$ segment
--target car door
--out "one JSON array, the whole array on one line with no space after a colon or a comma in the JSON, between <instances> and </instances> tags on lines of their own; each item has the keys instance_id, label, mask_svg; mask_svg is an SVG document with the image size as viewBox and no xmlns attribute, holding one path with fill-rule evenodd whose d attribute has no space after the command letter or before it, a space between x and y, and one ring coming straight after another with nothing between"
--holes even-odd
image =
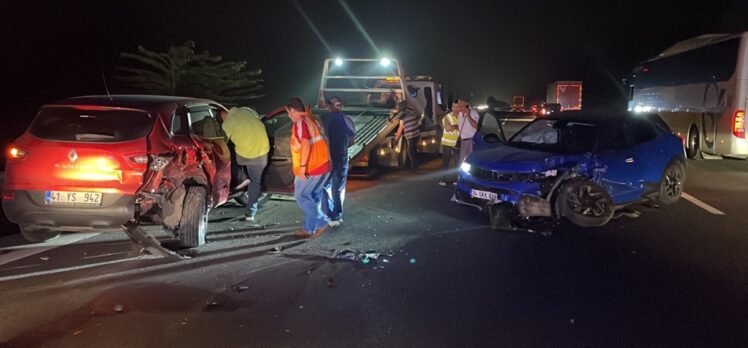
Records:
<instances>
[{"instance_id":1,"label":"car door","mask_svg":"<svg viewBox=\"0 0 748 348\"><path fill-rule=\"evenodd\" d=\"M290 146L291 131L293 124L283 106L274 110L264 116L263 121L266 127L271 148L269 156L269 162L263 177L263 183L268 191L273 191L286 192L292 189L295 177L294 177L292 165L292 156Z\"/></svg>"},{"instance_id":2,"label":"car door","mask_svg":"<svg viewBox=\"0 0 748 348\"><path fill-rule=\"evenodd\" d=\"M475 150L478 150L496 146L506 141L500 119L496 115L491 112L485 112L480 116L477 134L474 138L474 144Z\"/></svg>"},{"instance_id":3,"label":"car door","mask_svg":"<svg viewBox=\"0 0 748 348\"><path fill-rule=\"evenodd\" d=\"M651 118L647 117L638 117L629 120L633 131L635 146L636 157L639 163L639 179L642 186L645 190L647 185L654 185L658 184L664 171L672 156L672 152L669 149L667 137L660 137L661 132L657 130Z\"/></svg>"},{"instance_id":4,"label":"car door","mask_svg":"<svg viewBox=\"0 0 748 348\"><path fill-rule=\"evenodd\" d=\"M188 108L188 116L190 127L190 133L197 141L201 143L203 155L201 163L211 184L213 202L217 205L223 203L228 199L231 176L231 156L225 139L225 135L218 121L219 113L226 110L219 105L205 104L200 105L193 105Z\"/></svg>"},{"instance_id":5,"label":"car door","mask_svg":"<svg viewBox=\"0 0 748 348\"><path fill-rule=\"evenodd\" d=\"M595 151L595 168L599 184L606 188L614 203L619 204L638 200L642 193L639 184L638 172L640 161L636 156L636 148L629 124L622 119L601 124Z\"/></svg>"}]
</instances>

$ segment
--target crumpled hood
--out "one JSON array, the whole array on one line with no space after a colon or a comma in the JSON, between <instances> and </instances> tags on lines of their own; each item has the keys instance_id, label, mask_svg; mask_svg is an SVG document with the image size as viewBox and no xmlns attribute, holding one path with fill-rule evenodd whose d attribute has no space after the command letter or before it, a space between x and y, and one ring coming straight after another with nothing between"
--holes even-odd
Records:
<instances>
[{"instance_id":1,"label":"crumpled hood","mask_svg":"<svg viewBox=\"0 0 748 348\"><path fill-rule=\"evenodd\" d=\"M563 164L578 163L585 155L561 155L553 153L539 151L519 148L505 145L500 145L495 147L481 150L473 152L467 159L467 162L474 166L495 171L504 172L530 172L541 171L555 168Z\"/></svg>"}]
</instances>

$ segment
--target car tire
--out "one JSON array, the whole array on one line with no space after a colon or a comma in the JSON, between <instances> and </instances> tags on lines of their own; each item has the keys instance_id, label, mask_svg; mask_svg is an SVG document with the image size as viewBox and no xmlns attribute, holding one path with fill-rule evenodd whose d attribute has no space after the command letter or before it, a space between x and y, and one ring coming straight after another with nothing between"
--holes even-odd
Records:
<instances>
[{"instance_id":1,"label":"car tire","mask_svg":"<svg viewBox=\"0 0 748 348\"><path fill-rule=\"evenodd\" d=\"M696 159L700 158L701 151L700 150L700 142L699 131L697 127L692 125L689 130L688 135L686 146L686 154L689 159Z\"/></svg>"},{"instance_id":2,"label":"car tire","mask_svg":"<svg viewBox=\"0 0 748 348\"><path fill-rule=\"evenodd\" d=\"M591 181L583 181L579 180L569 182L565 184L560 188L556 201L556 209L559 215L577 226L586 227L597 227L605 225L613 216L614 211L612 199L606 190L599 185Z\"/></svg>"},{"instance_id":3,"label":"car tire","mask_svg":"<svg viewBox=\"0 0 748 348\"><path fill-rule=\"evenodd\" d=\"M18 226L22 236L28 241L32 243L39 243L59 237L62 233L58 231L53 231L46 229L30 229L22 226Z\"/></svg>"},{"instance_id":4,"label":"car tire","mask_svg":"<svg viewBox=\"0 0 748 348\"><path fill-rule=\"evenodd\" d=\"M665 205L673 204L679 200L683 191L686 175L684 166L679 162L673 161L665 168L659 185L658 198L658 203Z\"/></svg>"},{"instance_id":5,"label":"car tire","mask_svg":"<svg viewBox=\"0 0 748 348\"><path fill-rule=\"evenodd\" d=\"M199 247L205 243L208 219L208 213L206 203L206 189L201 186L189 186L187 191L183 205L182 214L179 226L176 232L176 236L180 246L190 248Z\"/></svg>"}]
</instances>

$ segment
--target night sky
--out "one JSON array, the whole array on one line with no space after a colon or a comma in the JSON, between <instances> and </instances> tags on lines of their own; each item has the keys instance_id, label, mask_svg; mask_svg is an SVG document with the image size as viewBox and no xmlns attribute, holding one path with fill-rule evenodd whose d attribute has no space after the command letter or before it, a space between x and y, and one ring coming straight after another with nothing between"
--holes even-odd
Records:
<instances>
[{"instance_id":1,"label":"night sky","mask_svg":"<svg viewBox=\"0 0 748 348\"><path fill-rule=\"evenodd\" d=\"M250 105L264 113L296 94L311 100L316 94L323 59L330 56L373 57L383 54L398 58L408 74L431 74L458 95L474 94L474 103L482 103L489 94L508 101L512 95L527 95L529 101L544 99L546 83L557 80L583 80L585 84L585 106L623 106L624 97L617 84L637 64L679 40L710 32L731 32L748 30L748 1L704 1L700 3L639 1L444 1L346 0L380 51L376 52L364 38L337 0L298 1L333 50L330 54L289 0L259 1L3 1L0 24L4 49L2 53L4 118L15 120L3 132L4 138L16 136L27 124L40 105L64 97L86 94L104 94L101 73L111 74L121 51L135 51L138 44L159 52L188 40L195 40L199 50L205 49L231 60L247 60L249 66L263 69L267 96Z\"/></svg>"}]
</instances>

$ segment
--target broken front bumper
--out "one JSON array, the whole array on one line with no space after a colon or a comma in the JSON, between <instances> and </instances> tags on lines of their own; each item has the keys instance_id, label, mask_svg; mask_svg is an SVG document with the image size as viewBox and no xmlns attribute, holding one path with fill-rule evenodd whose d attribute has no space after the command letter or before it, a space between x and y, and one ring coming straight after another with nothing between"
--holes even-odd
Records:
<instances>
[{"instance_id":1,"label":"broken front bumper","mask_svg":"<svg viewBox=\"0 0 748 348\"><path fill-rule=\"evenodd\" d=\"M535 217L552 217L553 215L550 202L544 198L536 195L528 194L515 191L508 189L504 189L472 184L461 180L456 189L455 198L458 203L475 207L483 211L487 210L488 207L500 204L506 204L515 207L519 216L524 218ZM474 192L491 193L491 198L483 198L475 197Z\"/></svg>"}]
</instances>

